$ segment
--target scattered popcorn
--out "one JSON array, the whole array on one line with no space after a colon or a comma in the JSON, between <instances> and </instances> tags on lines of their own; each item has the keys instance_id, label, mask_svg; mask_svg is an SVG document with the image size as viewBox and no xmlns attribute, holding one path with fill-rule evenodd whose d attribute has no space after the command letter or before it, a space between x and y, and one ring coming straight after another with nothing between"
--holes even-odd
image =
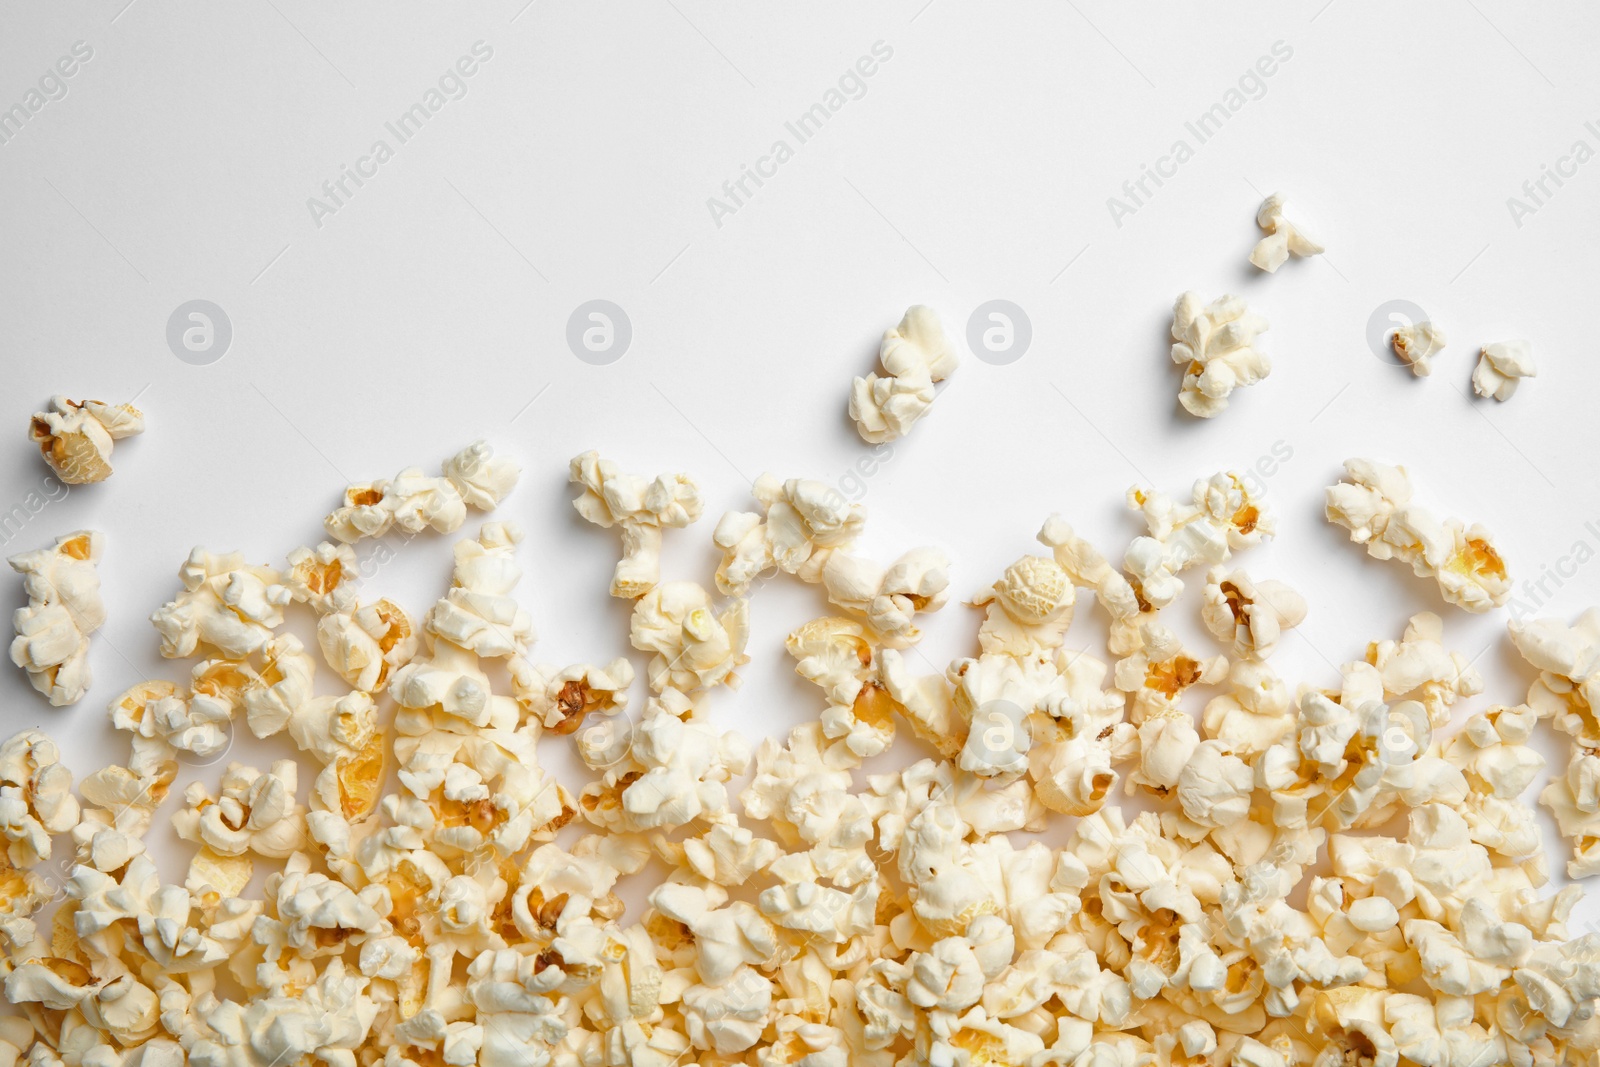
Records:
<instances>
[{"instance_id":1,"label":"scattered popcorn","mask_svg":"<svg viewBox=\"0 0 1600 1067\"><path fill-rule=\"evenodd\" d=\"M873 373L853 381L848 410L863 440L875 444L892 441L906 435L914 424L926 414L935 398L935 384L951 376L959 361L936 314L925 305L910 306L898 325L885 332L878 355L885 375Z\"/></svg>"},{"instance_id":2,"label":"scattered popcorn","mask_svg":"<svg viewBox=\"0 0 1600 1067\"><path fill-rule=\"evenodd\" d=\"M1503 401L1508 400L1516 391L1522 379L1535 377L1537 373L1532 356L1531 344L1523 339L1484 345L1480 351L1480 358L1472 376L1473 387L1478 396Z\"/></svg>"},{"instance_id":3,"label":"scattered popcorn","mask_svg":"<svg viewBox=\"0 0 1600 1067\"><path fill-rule=\"evenodd\" d=\"M1275 193L1265 199L1258 210L1256 218L1257 224L1267 235L1256 244L1250 255L1250 262L1258 268L1269 273L1275 272L1287 259L1291 253L1296 256L1305 257L1320 254L1326 250L1284 217L1283 210L1285 199L1281 194Z\"/></svg>"},{"instance_id":4,"label":"scattered popcorn","mask_svg":"<svg viewBox=\"0 0 1600 1067\"><path fill-rule=\"evenodd\" d=\"M1396 328L1390 338L1391 346L1396 355L1410 367L1414 376L1421 377L1431 375L1432 358L1446 347L1447 340L1442 330L1429 320Z\"/></svg>"},{"instance_id":5,"label":"scattered popcorn","mask_svg":"<svg viewBox=\"0 0 1600 1067\"><path fill-rule=\"evenodd\" d=\"M1228 294L1205 306L1194 292L1185 292L1178 298L1173 312L1171 360L1185 369L1179 401L1190 414L1209 419L1226 409L1234 389L1255 384L1270 375L1271 360L1254 345L1258 337L1269 328L1265 319L1249 311L1242 299Z\"/></svg>"},{"instance_id":6,"label":"scattered popcorn","mask_svg":"<svg viewBox=\"0 0 1600 1067\"><path fill-rule=\"evenodd\" d=\"M46 461L64 483L74 485L101 482L112 474L110 459L115 441L142 433L145 427L143 414L130 404L110 405L95 400L73 401L58 395L50 400L50 410L34 413L29 434Z\"/></svg>"},{"instance_id":7,"label":"scattered popcorn","mask_svg":"<svg viewBox=\"0 0 1600 1067\"><path fill-rule=\"evenodd\" d=\"M1363 459L1346 460L1344 480L1326 490L1326 517L1349 531L1352 542L1365 545L1369 555L1380 560L1394 559L1410 564L1416 576L1434 578L1445 601L1471 612L1484 612L1507 602L1512 585L1503 558L1486 530L1477 524L1466 528L1458 519L1439 520L1411 502L1412 486L1405 468Z\"/></svg>"},{"instance_id":8,"label":"scattered popcorn","mask_svg":"<svg viewBox=\"0 0 1600 1067\"><path fill-rule=\"evenodd\" d=\"M18 1013L0 1024L0 1060L36 1067L493 1067L850 1066L1275 1067L1590 1063L1600 1051L1600 935L1568 936L1577 886L1552 892L1538 821L1523 800L1545 764L1529 740L1545 718L1573 742L1568 762L1540 794L1572 848L1571 877L1600 874L1600 607L1578 619L1513 621L1509 639L1539 673L1522 704L1488 706L1451 732L1451 713L1485 683L1427 611L1341 668L1335 685L1285 682L1268 658L1308 606L1290 587L1228 564L1276 531L1272 515L1240 474L1202 478L1184 503L1140 487L1127 496L1146 524L1118 570L1058 515L978 599L963 656L923 671L917 619L948 599L948 560L916 548L886 568L854 553L866 515L816 482L758 480L759 512L727 514L714 535L721 608L698 581L659 581L653 538L699 503L688 483L655 483L669 506L632 506L596 458L595 506L624 528L632 646L649 656L644 712L629 701L636 666L627 658L559 666L535 660L533 615L518 602L520 528L491 520L454 544L451 583L418 621L388 598L359 602L347 543L296 549L284 572L194 550L178 597L155 614L164 655L193 658L186 681L143 680L110 703L110 721L130 738L129 758L74 781L49 737L27 729L0 746L0 984ZM816 715L753 747L721 710L743 667L758 579L778 571L818 586L837 610L795 628L784 642L799 677L817 689ZM1380 558L1424 556L1432 520L1415 515L1403 470L1353 461L1328 509ZM470 449L439 478L467 506L492 508L515 474ZM1201 563L1200 619L1228 654L1195 653L1161 617ZM175 786L171 826L189 851L182 884L165 884L145 843ZM1090 590L1107 617L1109 664L1068 642L1079 590ZM224 760L239 716L262 746L285 746L261 768ZM1481 568L1458 567L1440 584L1455 601L1494 596ZM52 582L92 591L92 534ZM540 764L550 746L568 746L572 791ZM326 675L291 626L316 627Z\"/></svg>"},{"instance_id":9,"label":"scattered popcorn","mask_svg":"<svg viewBox=\"0 0 1600 1067\"><path fill-rule=\"evenodd\" d=\"M617 597L635 600L649 592L660 580L661 529L687 527L700 517L702 506L698 486L687 474L661 475L652 480L621 472L616 465L589 450L571 460L569 481L583 487L583 493L574 500L574 507L584 519L604 528L620 526L624 553L614 571L610 592Z\"/></svg>"},{"instance_id":10,"label":"scattered popcorn","mask_svg":"<svg viewBox=\"0 0 1600 1067\"><path fill-rule=\"evenodd\" d=\"M98 532L83 530L58 538L54 546L10 557L7 563L23 577L28 604L12 613L16 637L10 645L11 660L26 672L33 687L57 707L74 704L84 696L92 681L88 660L89 637L106 619L96 567L103 553L104 537Z\"/></svg>"},{"instance_id":11,"label":"scattered popcorn","mask_svg":"<svg viewBox=\"0 0 1600 1067\"><path fill-rule=\"evenodd\" d=\"M520 472L513 461L496 456L486 442L478 441L445 461L441 477L428 477L418 468L406 468L393 479L348 486L341 506L327 516L323 523L330 537L348 544L367 538L382 538L396 528L411 536L429 528L441 533L455 532L465 520L467 507L486 511L498 506L513 488Z\"/></svg>"}]
</instances>

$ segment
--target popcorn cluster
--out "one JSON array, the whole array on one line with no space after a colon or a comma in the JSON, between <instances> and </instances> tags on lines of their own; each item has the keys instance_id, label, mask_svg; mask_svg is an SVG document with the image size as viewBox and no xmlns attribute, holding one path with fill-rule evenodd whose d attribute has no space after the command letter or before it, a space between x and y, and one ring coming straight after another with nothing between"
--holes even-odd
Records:
<instances>
[{"instance_id":1,"label":"popcorn cluster","mask_svg":"<svg viewBox=\"0 0 1600 1067\"><path fill-rule=\"evenodd\" d=\"M1206 305L1194 292L1184 292L1175 303L1171 335L1174 342L1170 351L1172 361L1185 369L1179 400L1185 410L1198 417L1211 418L1225 410L1235 389L1256 384L1271 374L1271 360L1256 345L1257 337L1269 328L1264 318L1249 311L1242 299L1228 294Z\"/></svg>"},{"instance_id":2,"label":"popcorn cluster","mask_svg":"<svg viewBox=\"0 0 1600 1067\"><path fill-rule=\"evenodd\" d=\"M1600 608L1568 627L1554 620L1512 624L1511 641L1540 674L1522 704L1488 706L1447 737L1452 710L1484 685L1427 612L1341 669L1336 685L1290 685L1269 660L1309 607L1285 581L1253 576L1234 561L1276 531L1268 504L1233 472L1198 479L1186 501L1136 486L1127 499L1146 524L1117 567L1059 516L975 599L973 654L924 674L918 623L949 602L949 562L934 548L914 548L886 566L856 552L866 513L813 480L760 478L755 509L716 522L714 587L661 575L660 529L693 524L701 501L690 478L627 475L591 452L571 462L580 515L624 534L611 594L631 601L630 644L645 656L646 701L633 713L634 663L538 664L532 619L517 599L519 527L491 520L456 544L450 586L418 622L391 600L361 595L348 543L297 548L282 570L196 549L180 570L181 592L153 616L164 656L192 661L186 683L147 680L111 702L111 723L131 736L130 758L74 783L49 737L30 729L0 745L4 906L0 908L0 982L19 1014L0 1022L0 1060L40 1067L667 1067L678 1064L832 1067L1276 1067L1594 1064L1600 1056L1600 936L1567 937L1577 887L1541 896L1548 874L1525 793L1544 761L1525 744L1541 718L1573 738L1572 764L1542 794L1574 846L1573 875L1600 869ZM1503 568L1484 534L1416 512L1403 469L1352 460L1328 511L1374 554L1435 575L1449 602L1477 611L1503 597ZM797 674L819 694L817 718L756 746L712 720L743 663L759 584L782 573L815 587L831 607L786 638ZM475 445L431 479L415 471L350 491L327 525L340 543L391 529L451 531L510 492L516 467ZM171 824L193 850L182 884L166 883L143 842L185 765L220 759L240 718L253 735L290 743L266 770L234 762L174 794ZM1068 643L1082 589L1111 624L1106 660ZM1188 648L1173 630L1190 570L1213 652ZM540 765L544 745L572 745L586 780L567 785ZM326 675L285 621L295 610L314 618ZM95 534L57 546L74 565L92 558ZM46 864L71 856L55 914ZM899 747L901 769L870 774L868 761ZM64 563L56 580L82 594L92 583ZM623 903L627 884L649 890L641 912Z\"/></svg>"},{"instance_id":3,"label":"popcorn cluster","mask_svg":"<svg viewBox=\"0 0 1600 1067\"><path fill-rule=\"evenodd\" d=\"M1352 459L1345 462L1346 477L1326 491L1326 518L1348 530L1352 542L1365 545L1372 558L1409 563L1417 577L1434 577L1445 601L1471 612L1483 612L1505 604L1512 586L1502 556L1488 531L1478 524L1467 527L1454 518L1441 521L1411 501L1412 487L1406 469L1366 459Z\"/></svg>"}]
</instances>

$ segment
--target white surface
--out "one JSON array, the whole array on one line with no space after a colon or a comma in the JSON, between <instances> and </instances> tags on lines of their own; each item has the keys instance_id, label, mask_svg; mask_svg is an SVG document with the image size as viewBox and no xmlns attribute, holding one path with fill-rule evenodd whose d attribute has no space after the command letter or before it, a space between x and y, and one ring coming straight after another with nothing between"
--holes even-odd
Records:
<instances>
[{"instance_id":1,"label":"white surface","mask_svg":"<svg viewBox=\"0 0 1600 1067\"><path fill-rule=\"evenodd\" d=\"M1478 661L1491 685L1461 711L1519 700L1530 677L1504 639L1505 612L1474 618L1442 607L1429 583L1368 559L1321 519L1321 491L1351 454L1405 463L1436 510L1491 526L1519 578L1536 578L1581 542L1600 549L1600 494L1590 414L1600 385L1593 325L1600 161L1589 161L1519 228L1504 202L1581 139L1600 150L1600 76L1591 59L1600 13L1575 1L1528 8L1498 0L1382 6L1344 0L1149 10L1115 4L806 4L804 11L685 0L620 4L200 2L8 4L0 49L0 106L8 106L80 39L95 55L0 153L3 394L0 506L22 501L47 473L23 438L29 413L55 391L119 401L138 395L150 432L117 447L113 480L51 503L4 546L10 554L82 525L108 532L104 585L113 618L94 642L94 689L75 709L50 710L16 670L0 673L6 731L39 723L61 737L78 774L126 751L105 720L105 703L141 676L180 678L186 666L160 661L146 616L176 589L176 567L195 543L271 562L316 537L343 484L437 461L480 434L524 463L525 478L503 513L527 528L525 598L542 632L541 659L603 661L626 649L626 610L604 596L617 537L582 525L567 504L566 459L591 446L639 471L690 470L707 489L708 519L667 539L669 574L709 581L711 524L762 470L840 480L866 452L843 413L850 378L871 369L878 335L913 301L932 303L958 334L979 302L1002 297L1027 309L1033 348L1007 367L966 359L929 416L866 483L870 550L886 555L927 540L949 547L963 596L992 581L1055 509L1115 554L1137 530L1121 495L1137 479L1180 493L1199 475L1292 450L1268 484L1283 521L1278 541L1242 560L1256 574L1290 579L1310 598L1311 618L1275 661L1287 678L1320 684L1419 609L1445 611L1450 641ZM1269 318L1274 374L1210 423L1181 414L1166 334L1173 297L1239 292ZM780 651L783 633L818 607L812 592L773 582L759 595L746 689L719 704L747 732L778 734L819 707ZM493 58L320 229L305 203L378 137L480 39ZM742 208L716 225L705 201L760 156L877 41L893 56ZM1368 351L1367 318L1391 298L1424 306L1452 341L1421 381ZM1277 189L1330 254L1261 276L1247 265L1261 195ZM169 313L194 297L217 302L233 321L232 348L208 367L177 360L164 339ZM1504 406L1469 398L1477 346L1520 335L1532 339L1540 373ZM580 363L563 340L572 309L600 297L627 309L633 347L609 367ZM448 543L421 537L368 585L421 612L448 580ZM1199 146L1185 128L1280 40L1294 52L1211 140ZM1119 229L1105 202L1183 136L1195 155ZM970 650L976 615L955 605L933 621L925 652L938 663ZM1567 619L1600 598L1600 568L1591 563L1542 597L1542 610ZM1088 609L1068 640L1099 640Z\"/></svg>"}]
</instances>

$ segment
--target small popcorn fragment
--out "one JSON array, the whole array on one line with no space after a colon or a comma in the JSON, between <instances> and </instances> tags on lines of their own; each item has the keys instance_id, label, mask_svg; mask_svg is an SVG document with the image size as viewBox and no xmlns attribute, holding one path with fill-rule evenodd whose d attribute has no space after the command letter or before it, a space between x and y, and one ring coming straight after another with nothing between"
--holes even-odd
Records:
<instances>
[{"instance_id":1,"label":"small popcorn fragment","mask_svg":"<svg viewBox=\"0 0 1600 1067\"><path fill-rule=\"evenodd\" d=\"M49 410L34 413L29 434L49 465L65 483L73 485L101 482L112 474L110 459L114 441L142 433L145 427L142 413L130 404L109 405L93 400L78 402L57 395L51 399Z\"/></svg>"},{"instance_id":2,"label":"small popcorn fragment","mask_svg":"<svg viewBox=\"0 0 1600 1067\"><path fill-rule=\"evenodd\" d=\"M661 475L652 480L622 472L615 463L603 459L593 450L572 458L569 470L569 482L583 486L583 492L572 503L582 518L603 528L620 527L624 552L614 571L610 591L612 596L634 600L648 593L659 582L662 528L685 528L699 518L703 507L698 486L687 474Z\"/></svg>"},{"instance_id":3,"label":"small popcorn fragment","mask_svg":"<svg viewBox=\"0 0 1600 1067\"><path fill-rule=\"evenodd\" d=\"M1285 199L1281 194L1274 193L1263 202L1256 215L1256 223L1267 235L1256 244L1250 255L1250 262L1258 268L1269 273L1275 272L1287 259L1291 253L1296 256L1307 257L1325 252L1324 247L1313 240L1284 216L1283 210Z\"/></svg>"},{"instance_id":4,"label":"small popcorn fragment","mask_svg":"<svg viewBox=\"0 0 1600 1067\"><path fill-rule=\"evenodd\" d=\"M26 672L30 682L55 708L74 704L84 696L92 681L88 660L89 636L105 622L106 614L96 568L104 549L104 535L94 531L82 530L57 538L55 545L10 557L7 563L23 577L28 604L12 613L16 635L9 648L12 661Z\"/></svg>"},{"instance_id":5,"label":"small popcorn fragment","mask_svg":"<svg viewBox=\"0 0 1600 1067\"><path fill-rule=\"evenodd\" d=\"M863 440L876 445L903 437L927 413L936 396L934 385L951 375L959 360L936 314L925 305L910 306L899 324L884 333L878 356L885 374L873 373L853 381L848 410Z\"/></svg>"},{"instance_id":6,"label":"small popcorn fragment","mask_svg":"<svg viewBox=\"0 0 1600 1067\"><path fill-rule=\"evenodd\" d=\"M1440 521L1424 509L1411 503L1412 485L1405 468L1363 459L1346 460L1344 479L1326 490L1326 516L1330 521L1347 529L1353 542L1365 545L1369 555L1380 560L1394 559L1410 564L1416 576L1434 578L1444 600L1467 611L1480 613L1505 604L1513 587L1503 558L1487 530L1476 524L1468 528L1455 518Z\"/></svg>"},{"instance_id":7,"label":"small popcorn fragment","mask_svg":"<svg viewBox=\"0 0 1600 1067\"><path fill-rule=\"evenodd\" d=\"M1432 357L1438 354L1448 344L1443 330L1429 320L1398 327L1390 336L1390 344L1397 357L1409 366L1414 376L1421 377L1431 375Z\"/></svg>"},{"instance_id":8,"label":"small popcorn fragment","mask_svg":"<svg viewBox=\"0 0 1600 1067\"><path fill-rule=\"evenodd\" d=\"M1184 292L1177 300L1173 313L1171 360L1186 369L1178 401L1191 415L1209 419L1226 409L1234 389L1255 384L1270 375L1271 361L1256 345L1257 337L1269 328L1265 319L1249 311L1242 299L1228 294L1205 306L1194 292Z\"/></svg>"},{"instance_id":9,"label":"small popcorn fragment","mask_svg":"<svg viewBox=\"0 0 1600 1067\"><path fill-rule=\"evenodd\" d=\"M445 461L441 477L429 477L419 468L405 468L394 478L349 486L344 493L342 505L326 517L323 525L331 538L349 544L368 538L381 538L396 529L412 536L430 528L440 533L454 533L465 520L467 507L488 512L499 505L514 487L520 471L512 459L496 456L486 442L478 441Z\"/></svg>"},{"instance_id":10,"label":"small popcorn fragment","mask_svg":"<svg viewBox=\"0 0 1600 1067\"><path fill-rule=\"evenodd\" d=\"M1532 345L1524 339L1487 344L1481 348L1479 361L1472 375L1473 388L1478 396L1503 402L1515 394L1522 379L1535 377L1537 373L1532 354Z\"/></svg>"}]
</instances>

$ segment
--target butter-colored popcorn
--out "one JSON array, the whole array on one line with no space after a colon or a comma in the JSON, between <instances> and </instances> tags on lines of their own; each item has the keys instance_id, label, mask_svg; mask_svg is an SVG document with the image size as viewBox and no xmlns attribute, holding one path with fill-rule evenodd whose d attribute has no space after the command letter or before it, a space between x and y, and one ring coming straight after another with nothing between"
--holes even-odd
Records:
<instances>
[{"instance_id":1,"label":"butter-colored popcorn","mask_svg":"<svg viewBox=\"0 0 1600 1067\"><path fill-rule=\"evenodd\" d=\"M10 557L7 563L22 576L28 604L12 613L16 635L9 648L12 661L27 673L30 683L56 707L74 704L84 696L92 681L88 660L89 636L105 622L106 613L95 568L104 552L104 536L98 532L83 530L57 538L55 545Z\"/></svg>"},{"instance_id":2,"label":"butter-colored popcorn","mask_svg":"<svg viewBox=\"0 0 1600 1067\"><path fill-rule=\"evenodd\" d=\"M647 672L651 688L658 692L669 687L688 693L725 683L735 687L739 681L734 671L749 660L744 651L748 633L748 601L738 599L719 613L715 612L709 594L694 582L675 581L658 584L636 602L632 616L630 638L635 648L654 654Z\"/></svg>"},{"instance_id":3,"label":"butter-colored popcorn","mask_svg":"<svg viewBox=\"0 0 1600 1067\"><path fill-rule=\"evenodd\" d=\"M1171 360L1185 369L1179 400L1184 409L1196 417L1211 418L1225 410L1235 389L1256 384L1271 373L1271 361L1256 345L1258 337L1269 328L1265 319L1249 311L1242 298L1226 295L1204 306L1196 293L1186 291L1176 301L1173 314Z\"/></svg>"},{"instance_id":4,"label":"butter-colored popcorn","mask_svg":"<svg viewBox=\"0 0 1600 1067\"><path fill-rule=\"evenodd\" d=\"M935 398L935 384L952 375L959 360L935 312L924 305L911 306L898 325L884 333L878 355L884 374L873 373L853 380L848 411L864 441L875 444L896 440L909 432L912 426L926 414Z\"/></svg>"},{"instance_id":5,"label":"butter-colored popcorn","mask_svg":"<svg viewBox=\"0 0 1600 1067\"><path fill-rule=\"evenodd\" d=\"M894 648L907 648L921 637L914 621L917 615L939 610L948 599L949 561L941 551L933 548L919 548L908 551L887 567L842 551L831 554L822 572L822 582L831 603L866 619L883 645Z\"/></svg>"},{"instance_id":6,"label":"butter-colored popcorn","mask_svg":"<svg viewBox=\"0 0 1600 1067\"><path fill-rule=\"evenodd\" d=\"M605 667L583 664L559 668L548 665L533 666L525 662L513 663L513 692L532 720L557 735L574 734L583 726L586 716L593 713L608 717L624 712L629 702L628 690L634 679L633 666L627 659L620 657Z\"/></svg>"},{"instance_id":7,"label":"butter-colored popcorn","mask_svg":"<svg viewBox=\"0 0 1600 1067\"><path fill-rule=\"evenodd\" d=\"M584 490L573 502L578 513L588 521L604 528L619 526L623 543L623 557L615 568L610 587L611 595L634 600L650 591L659 582L662 528L684 528L698 519L703 508L698 486L687 474L661 475L652 480L622 472L615 463L601 459L597 452L589 451L571 459L569 480Z\"/></svg>"},{"instance_id":8,"label":"butter-colored popcorn","mask_svg":"<svg viewBox=\"0 0 1600 1067\"><path fill-rule=\"evenodd\" d=\"M984 621L979 633L980 646L985 653L1002 652L1013 655L1023 655L1036 650L1050 651L1060 646L1072 621L1076 595L1073 578L1055 559L1037 556L1024 556L1008 568L990 590L974 599L973 604L986 608Z\"/></svg>"},{"instance_id":9,"label":"butter-colored popcorn","mask_svg":"<svg viewBox=\"0 0 1600 1067\"><path fill-rule=\"evenodd\" d=\"M1130 719L1136 726L1151 714L1175 709L1183 694L1193 685L1219 683L1229 672L1227 656L1202 657L1186 650L1180 638L1170 629L1157 623L1145 623L1140 627L1140 649L1115 663L1113 676L1115 687L1133 698L1129 708Z\"/></svg>"},{"instance_id":10,"label":"butter-colored popcorn","mask_svg":"<svg viewBox=\"0 0 1600 1067\"><path fill-rule=\"evenodd\" d=\"M445 461L441 477L427 477L420 468L407 468L393 478L349 486L344 493L342 505L327 516L323 524L330 537L348 544L367 538L382 538L395 528L411 536L430 528L440 533L454 533L465 520L467 507L488 511L498 506L514 487L519 471L513 461L495 455L487 443L478 441Z\"/></svg>"},{"instance_id":11,"label":"butter-colored popcorn","mask_svg":"<svg viewBox=\"0 0 1600 1067\"><path fill-rule=\"evenodd\" d=\"M318 621L317 638L326 663L350 686L368 692L377 692L385 687L393 673L412 659L418 647L418 637L415 627L403 608L391 600L381 599L368 605L326 614Z\"/></svg>"},{"instance_id":12,"label":"butter-colored popcorn","mask_svg":"<svg viewBox=\"0 0 1600 1067\"><path fill-rule=\"evenodd\" d=\"M280 572L266 566L247 566L241 553L216 555L196 546L179 572L184 590L149 618L161 636L161 654L169 659L193 656L202 645L214 648L226 658L239 661L261 649L283 623L283 608L294 599Z\"/></svg>"},{"instance_id":13,"label":"butter-colored popcorn","mask_svg":"<svg viewBox=\"0 0 1600 1067\"><path fill-rule=\"evenodd\" d=\"M143 433L144 415L130 404L110 405L94 400L72 401L62 395L51 398L49 409L33 414L29 435L47 462L64 483L73 485L100 482L112 473L110 458L115 440Z\"/></svg>"},{"instance_id":14,"label":"butter-colored popcorn","mask_svg":"<svg viewBox=\"0 0 1600 1067\"><path fill-rule=\"evenodd\" d=\"M292 551L287 560L289 567L282 580L296 602L307 603L320 615L342 612L352 609L357 601L353 584L359 571L355 551L346 544L335 544L325 541L312 548L303 546Z\"/></svg>"},{"instance_id":15,"label":"butter-colored popcorn","mask_svg":"<svg viewBox=\"0 0 1600 1067\"><path fill-rule=\"evenodd\" d=\"M1299 625L1306 615L1307 607L1303 598L1285 583L1274 580L1255 582L1241 569L1228 573L1222 567L1215 567L1208 572L1202 608L1202 619L1210 633L1229 646L1232 655L1241 658L1265 658L1273 651L1282 633Z\"/></svg>"},{"instance_id":16,"label":"butter-colored popcorn","mask_svg":"<svg viewBox=\"0 0 1600 1067\"><path fill-rule=\"evenodd\" d=\"M1164 494L1137 485L1127 492L1127 506L1142 513L1149 535L1135 538L1125 554L1124 567L1141 607L1163 608L1180 594L1185 584L1176 576L1191 565L1224 563L1234 552L1257 544L1276 533L1276 519L1236 472L1224 472L1194 482L1190 504L1181 504Z\"/></svg>"},{"instance_id":17,"label":"butter-colored popcorn","mask_svg":"<svg viewBox=\"0 0 1600 1067\"><path fill-rule=\"evenodd\" d=\"M223 774L219 793L213 795L201 782L192 783L184 794L185 808L173 816L173 827L181 838L201 844L220 856L240 856L248 852L271 858L286 858L301 849L304 839L304 809L295 801L298 784L297 764L292 760L279 760L267 774L238 763L230 763Z\"/></svg>"},{"instance_id":18,"label":"butter-colored popcorn","mask_svg":"<svg viewBox=\"0 0 1600 1067\"><path fill-rule=\"evenodd\" d=\"M852 752L864 758L879 754L887 749L895 737L894 713L899 705L882 679L883 666L878 660L870 629L860 623L843 617L820 617L790 633L785 646L796 662L796 673L822 688L829 703L821 717L824 733L830 738L842 739Z\"/></svg>"},{"instance_id":19,"label":"butter-colored popcorn","mask_svg":"<svg viewBox=\"0 0 1600 1067\"><path fill-rule=\"evenodd\" d=\"M771 474L762 474L751 487L761 512L727 512L718 523L712 539L724 555L716 572L717 589L729 596L746 596L753 580L775 570L795 575L808 583L820 583L824 567L835 550L846 549L860 536L865 524L865 507L847 501L842 494L824 482L808 479L791 479L781 482Z\"/></svg>"},{"instance_id":20,"label":"butter-colored popcorn","mask_svg":"<svg viewBox=\"0 0 1600 1067\"><path fill-rule=\"evenodd\" d=\"M1441 521L1411 502L1412 486L1405 469L1360 458L1345 461L1345 478L1326 491L1326 517L1349 531L1351 541L1365 546L1369 555L1380 560L1396 559L1411 565L1415 575L1434 578L1445 601L1472 612L1483 612L1505 604L1512 586L1505 564L1488 531L1478 525L1467 527L1454 518Z\"/></svg>"},{"instance_id":21,"label":"butter-colored popcorn","mask_svg":"<svg viewBox=\"0 0 1600 1067\"><path fill-rule=\"evenodd\" d=\"M79 802L72 790L72 774L60 761L60 752L54 742L40 731L30 729L14 735L0 745L0 832L6 840L7 867L29 867L44 861L51 855L51 840L54 835L71 832L78 824L81 810Z\"/></svg>"},{"instance_id":22,"label":"butter-colored popcorn","mask_svg":"<svg viewBox=\"0 0 1600 1067\"><path fill-rule=\"evenodd\" d=\"M1552 777L1540 795L1540 802L1550 810L1556 819L1560 833L1572 843L1573 855L1566 866L1570 878L1583 878L1600 872L1600 755L1573 744L1566 771L1559 776Z\"/></svg>"},{"instance_id":23,"label":"butter-colored popcorn","mask_svg":"<svg viewBox=\"0 0 1600 1067\"><path fill-rule=\"evenodd\" d=\"M1287 219L1283 213L1285 198L1280 193L1275 193L1265 199L1256 215L1256 223L1267 235L1256 244L1249 257L1254 266L1268 273L1274 272L1286 261L1290 254L1303 257L1321 254L1325 249Z\"/></svg>"},{"instance_id":24,"label":"butter-colored popcorn","mask_svg":"<svg viewBox=\"0 0 1600 1067\"><path fill-rule=\"evenodd\" d=\"M1447 345L1447 339L1443 331L1430 320L1398 327L1390 336L1390 344L1397 357L1409 366L1415 377L1430 376L1432 368L1432 357L1438 354Z\"/></svg>"},{"instance_id":25,"label":"butter-colored popcorn","mask_svg":"<svg viewBox=\"0 0 1600 1067\"><path fill-rule=\"evenodd\" d=\"M1541 717L1551 717L1555 726L1585 748L1600 749L1600 608L1590 608L1570 627L1554 619L1514 620L1507 625L1511 641L1523 659L1541 673L1528 691L1527 703Z\"/></svg>"},{"instance_id":26,"label":"butter-colored popcorn","mask_svg":"<svg viewBox=\"0 0 1600 1067\"><path fill-rule=\"evenodd\" d=\"M1514 395L1522 379L1536 377L1537 371L1533 360L1531 344L1523 339L1489 344L1481 348L1479 361L1472 375L1473 388L1478 396L1504 402Z\"/></svg>"}]
</instances>

